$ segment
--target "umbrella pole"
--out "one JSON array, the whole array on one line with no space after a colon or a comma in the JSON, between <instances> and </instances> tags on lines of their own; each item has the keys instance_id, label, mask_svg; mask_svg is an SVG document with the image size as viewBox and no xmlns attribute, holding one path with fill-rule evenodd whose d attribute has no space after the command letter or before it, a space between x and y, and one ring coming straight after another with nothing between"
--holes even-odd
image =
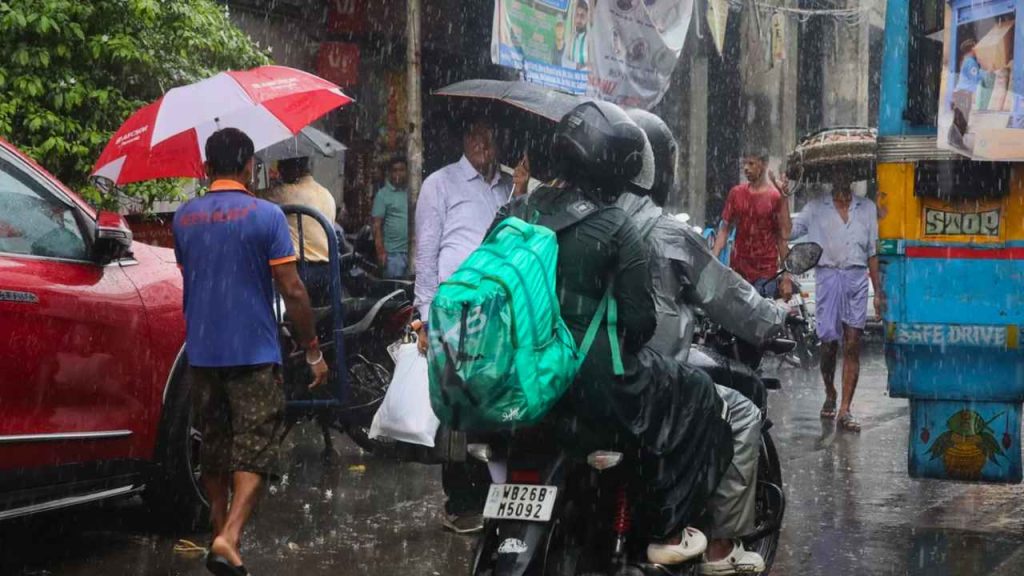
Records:
<instances>
[{"instance_id":1,"label":"umbrella pole","mask_svg":"<svg viewBox=\"0 0 1024 576\"><path fill-rule=\"evenodd\" d=\"M409 245L409 268L411 273L415 273L416 238L415 233L415 207L423 177L423 144L422 121L421 80L421 19L422 9L421 0L407 0L407 97L409 132L407 140L408 181Z\"/></svg>"}]
</instances>

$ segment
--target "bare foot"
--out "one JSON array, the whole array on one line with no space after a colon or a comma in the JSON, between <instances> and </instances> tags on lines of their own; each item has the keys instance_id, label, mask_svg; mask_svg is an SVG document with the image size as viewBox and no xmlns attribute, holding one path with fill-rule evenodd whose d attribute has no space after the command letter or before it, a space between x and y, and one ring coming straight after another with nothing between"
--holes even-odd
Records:
<instances>
[{"instance_id":1,"label":"bare foot","mask_svg":"<svg viewBox=\"0 0 1024 576\"><path fill-rule=\"evenodd\" d=\"M238 549L237 543L231 543L225 536L217 536L213 541L210 548L211 552L220 556L226 559L235 566L242 566L243 562Z\"/></svg>"},{"instance_id":2,"label":"bare foot","mask_svg":"<svg viewBox=\"0 0 1024 576\"><path fill-rule=\"evenodd\" d=\"M705 554L708 561L712 562L721 560L725 558L733 551L734 545L732 541L728 539L714 539L709 542Z\"/></svg>"}]
</instances>

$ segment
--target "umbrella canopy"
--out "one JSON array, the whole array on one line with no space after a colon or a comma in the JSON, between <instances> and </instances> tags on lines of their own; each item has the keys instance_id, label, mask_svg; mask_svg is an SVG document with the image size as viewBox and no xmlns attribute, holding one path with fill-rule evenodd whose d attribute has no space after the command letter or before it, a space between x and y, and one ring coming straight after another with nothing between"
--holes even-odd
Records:
<instances>
[{"instance_id":1,"label":"umbrella canopy","mask_svg":"<svg viewBox=\"0 0 1024 576\"><path fill-rule=\"evenodd\" d=\"M204 144L211 133L222 128L235 127L247 133L258 150L292 137L303 128L329 111L353 102L337 85L309 73L282 66L264 66L245 71L227 71L193 84L172 89L158 100L140 109L121 126L102 153L93 171L93 176L110 181L117 185L166 177L203 177Z\"/></svg>"},{"instance_id":2,"label":"umbrella canopy","mask_svg":"<svg viewBox=\"0 0 1024 576\"><path fill-rule=\"evenodd\" d=\"M528 153L533 174L545 180L550 176L551 167L547 159L554 125L574 107L590 99L525 82L475 79L458 82L434 91L432 95L450 98L453 103L445 116L459 120L474 115L483 115L491 119L498 130L504 164L515 166L524 152Z\"/></svg>"},{"instance_id":3,"label":"umbrella canopy","mask_svg":"<svg viewBox=\"0 0 1024 576\"><path fill-rule=\"evenodd\" d=\"M586 98L522 81L505 81L482 79L476 79L458 82L434 91L433 95L453 97L460 97L485 101L498 102L546 119L552 122L557 122L576 106L588 100Z\"/></svg>"},{"instance_id":4,"label":"umbrella canopy","mask_svg":"<svg viewBox=\"0 0 1024 576\"><path fill-rule=\"evenodd\" d=\"M257 152L256 155L265 161L270 161L301 157L333 157L347 149L342 143L325 133L313 127L305 127L296 136L289 138Z\"/></svg>"}]
</instances>

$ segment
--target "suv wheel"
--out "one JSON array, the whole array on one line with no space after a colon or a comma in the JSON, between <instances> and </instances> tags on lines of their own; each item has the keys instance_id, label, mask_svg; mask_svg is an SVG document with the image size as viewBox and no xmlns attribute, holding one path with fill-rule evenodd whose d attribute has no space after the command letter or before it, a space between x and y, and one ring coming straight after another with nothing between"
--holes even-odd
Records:
<instances>
[{"instance_id":1,"label":"suv wheel","mask_svg":"<svg viewBox=\"0 0 1024 576\"><path fill-rule=\"evenodd\" d=\"M163 408L156 451L156 463L144 494L144 499L151 509L158 524L172 528L190 531L205 528L208 520L209 505L201 486L198 456L202 441L201 432L194 426L191 405L191 381L186 376L187 362L182 358L175 367Z\"/></svg>"}]
</instances>

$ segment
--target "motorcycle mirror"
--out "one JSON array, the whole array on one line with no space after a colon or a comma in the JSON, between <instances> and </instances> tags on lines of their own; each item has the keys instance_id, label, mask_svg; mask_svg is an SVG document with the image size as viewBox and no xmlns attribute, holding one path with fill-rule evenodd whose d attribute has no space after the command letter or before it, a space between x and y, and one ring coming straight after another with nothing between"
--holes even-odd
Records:
<instances>
[{"instance_id":1,"label":"motorcycle mirror","mask_svg":"<svg viewBox=\"0 0 1024 576\"><path fill-rule=\"evenodd\" d=\"M812 242L804 242L796 244L791 248L787 257L784 263L784 270L795 275L801 275L815 267L818 263L821 257L823 250L819 244Z\"/></svg>"}]
</instances>

